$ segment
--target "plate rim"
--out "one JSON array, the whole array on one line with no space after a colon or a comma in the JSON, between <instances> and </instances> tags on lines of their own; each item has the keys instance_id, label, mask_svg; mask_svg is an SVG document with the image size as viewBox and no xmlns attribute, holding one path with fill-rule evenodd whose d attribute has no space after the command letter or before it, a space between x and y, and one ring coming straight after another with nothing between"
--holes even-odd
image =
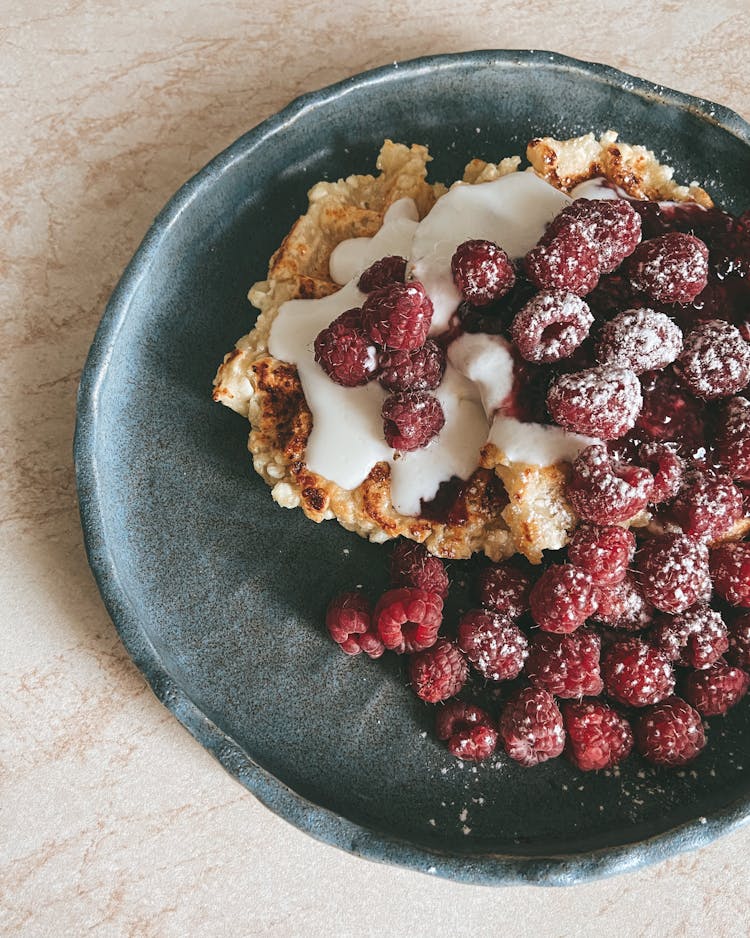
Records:
<instances>
[{"instance_id":1,"label":"plate rim","mask_svg":"<svg viewBox=\"0 0 750 938\"><path fill-rule=\"evenodd\" d=\"M302 797L254 761L231 737L205 716L169 674L143 628L120 581L105 535L96 460L98 397L120 331L134 295L164 237L203 188L226 169L305 114L364 87L423 74L472 66L544 66L576 71L631 93L678 107L722 128L750 147L750 124L726 106L653 83L610 66L543 50L480 50L424 56L373 68L300 96L231 143L179 188L155 218L108 300L83 368L78 389L73 454L80 515L86 554L102 599L125 648L159 700L221 765L271 811L317 839L360 857L475 885L572 885L634 870L701 846L750 822L750 793L714 813L687 822L652 837L627 844L576 853L529 857L487 853L459 855L418 846L364 827Z\"/></svg>"}]
</instances>

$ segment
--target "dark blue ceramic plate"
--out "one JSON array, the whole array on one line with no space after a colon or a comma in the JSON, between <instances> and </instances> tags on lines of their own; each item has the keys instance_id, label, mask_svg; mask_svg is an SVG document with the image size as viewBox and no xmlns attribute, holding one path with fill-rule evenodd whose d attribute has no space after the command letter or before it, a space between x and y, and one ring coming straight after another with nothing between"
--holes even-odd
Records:
<instances>
[{"instance_id":1,"label":"dark blue ceramic plate","mask_svg":"<svg viewBox=\"0 0 750 938\"><path fill-rule=\"evenodd\" d=\"M370 171L384 137L430 145L432 179L453 181L469 158L523 153L526 140L539 133L560 136L616 128L624 139L646 143L674 165L679 179L703 181L719 202L734 210L750 206L750 126L730 111L602 67L543 52L484 52L420 59L378 69L299 99L237 141L181 189L159 215L110 300L81 378L75 451L80 502L89 558L105 602L127 648L161 700L221 763L270 808L313 836L363 856L473 883L572 883L633 868L701 844L747 820L750 813L750 707L713 722L708 749L690 772L659 772L631 758L617 774L581 775L562 759L530 771L507 763L462 768L431 736L431 713L407 688L400 660L350 660L332 646L322 627L326 599L345 584L383 585L383 552L330 522L316 527L300 513L277 508L249 463L244 420L210 401L211 381L219 360L253 321L245 296L250 283L265 276L267 260L306 203L305 190L317 180Z\"/></svg>"}]
</instances>

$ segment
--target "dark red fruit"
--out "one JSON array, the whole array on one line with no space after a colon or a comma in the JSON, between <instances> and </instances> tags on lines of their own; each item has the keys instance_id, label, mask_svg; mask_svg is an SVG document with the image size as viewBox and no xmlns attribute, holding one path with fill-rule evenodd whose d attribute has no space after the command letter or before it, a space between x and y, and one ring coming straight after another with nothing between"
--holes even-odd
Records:
<instances>
[{"instance_id":1,"label":"dark red fruit","mask_svg":"<svg viewBox=\"0 0 750 938\"><path fill-rule=\"evenodd\" d=\"M566 733L565 754L576 767L583 771L600 770L614 766L628 756L633 746L633 734L629 722L614 710L598 700L589 699L575 702L566 701L561 707Z\"/></svg>"},{"instance_id":2,"label":"dark red fruit","mask_svg":"<svg viewBox=\"0 0 750 938\"><path fill-rule=\"evenodd\" d=\"M378 380L383 387L392 392L409 391L424 391L436 389L442 380L446 364L445 352L435 341L428 339L422 347L411 351L399 350L388 350L381 352L378 358L379 373Z\"/></svg>"},{"instance_id":3,"label":"dark red fruit","mask_svg":"<svg viewBox=\"0 0 750 938\"><path fill-rule=\"evenodd\" d=\"M725 543L718 546L711 551L710 562L710 573L714 588L721 597L734 606L750 607L750 543L745 542Z\"/></svg>"},{"instance_id":4,"label":"dark red fruit","mask_svg":"<svg viewBox=\"0 0 750 938\"><path fill-rule=\"evenodd\" d=\"M704 669L713 664L727 649L729 644L727 628L720 614L705 604L697 604L680 615L659 621L650 635L651 644L663 651L670 660L682 666Z\"/></svg>"},{"instance_id":5,"label":"dark red fruit","mask_svg":"<svg viewBox=\"0 0 750 938\"><path fill-rule=\"evenodd\" d=\"M635 551L636 540L632 532L624 528L616 526L600 526L584 522L575 530L568 546L568 561L586 572L597 586L612 586L621 582L624 578Z\"/></svg>"},{"instance_id":6,"label":"dark red fruit","mask_svg":"<svg viewBox=\"0 0 750 938\"><path fill-rule=\"evenodd\" d=\"M449 581L443 562L438 558L430 554L423 545L403 538L396 542L391 555L390 568L392 585L412 587L436 593L443 599L448 595Z\"/></svg>"},{"instance_id":7,"label":"dark red fruit","mask_svg":"<svg viewBox=\"0 0 750 938\"><path fill-rule=\"evenodd\" d=\"M373 622L385 647L400 654L420 651L435 644L442 620L443 600L438 594L415 588L398 588L386 592L377 603L373 615Z\"/></svg>"},{"instance_id":8,"label":"dark red fruit","mask_svg":"<svg viewBox=\"0 0 750 938\"><path fill-rule=\"evenodd\" d=\"M603 326L597 346L598 360L603 364L612 364L628 368L639 375L647 371L663 369L677 358L682 348L683 342L681 330L668 316L650 309L642 308L625 310Z\"/></svg>"},{"instance_id":9,"label":"dark red fruit","mask_svg":"<svg viewBox=\"0 0 750 938\"><path fill-rule=\"evenodd\" d=\"M708 272L708 250L705 244L694 236L677 232L671 232L641 243L632 254L628 263L628 270L633 288L646 294L652 299L664 303L689 303L706 287Z\"/></svg>"},{"instance_id":10,"label":"dark red fruit","mask_svg":"<svg viewBox=\"0 0 750 938\"><path fill-rule=\"evenodd\" d=\"M449 751L456 757L465 761L480 761L487 758L493 754L497 746L498 736L496 725L487 712L476 706L460 701L451 700L443 707L438 709L436 720L436 736L442 741L447 741Z\"/></svg>"},{"instance_id":11,"label":"dark red fruit","mask_svg":"<svg viewBox=\"0 0 750 938\"><path fill-rule=\"evenodd\" d=\"M384 436L389 446L398 451L411 451L425 447L441 430L445 422L444 412L438 399L429 393L418 391L416 392L399 392L391 395L384 401L382 409Z\"/></svg>"},{"instance_id":12,"label":"dark red fruit","mask_svg":"<svg viewBox=\"0 0 750 938\"><path fill-rule=\"evenodd\" d=\"M563 698L578 698L584 696L596 696L602 692L603 685L600 673L600 662L601 642L599 636L589 629L580 629L571 634L561 635L538 632L532 639L524 672L532 684Z\"/></svg>"},{"instance_id":13,"label":"dark red fruit","mask_svg":"<svg viewBox=\"0 0 750 938\"><path fill-rule=\"evenodd\" d=\"M529 608L529 595L531 587L531 577L517 566L507 563L489 565L479 573L478 580L479 599L483 606L501 614L512 620L520 618Z\"/></svg>"},{"instance_id":14,"label":"dark red fruit","mask_svg":"<svg viewBox=\"0 0 750 938\"><path fill-rule=\"evenodd\" d=\"M692 671L685 678L682 684L682 692L685 699L704 717L709 717L724 714L744 697L750 685L750 675L743 669L729 665L720 660L706 670Z\"/></svg>"},{"instance_id":15,"label":"dark red fruit","mask_svg":"<svg viewBox=\"0 0 750 938\"><path fill-rule=\"evenodd\" d=\"M379 658L384 652L384 646L372 624L371 607L369 602L361 591L355 590L342 593L332 599L328 606L326 614L326 624L332 638L346 654L355 655L363 651L372 658Z\"/></svg>"},{"instance_id":16,"label":"dark red fruit","mask_svg":"<svg viewBox=\"0 0 750 938\"><path fill-rule=\"evenodd\" d=\"M654 609L645 598L640 587L629 574L623 582L612 587L601 587L597 588L598 609L592 618L595 622L603 624L613 629L630 632L639 631L649 627L653 623Z\"/></svg>"},{"instance_id":17,"label":"dark red fruit","mask_svg":"<svg viewBox=\"0 0 750 938\"><path fill-rule=\"evenodd\" d=\"M346 313L319 333L314 341L315 359L334 382L346 387L362 386L372 380L376 372L376 357L370 340L362 331L347 324ZM355 309L348 313L357 313Z\"/></svg>"},{"instance_id":18,"label":"dark red fruit","mask_svg":"<svg viewBox=\"0 0 750 938\"><path fill-rule=\"evenodd\" d=\"M599 279L600 272L599 257L596 250L582 233L576 227L570 226L560 230L548 243L541 243L532 249L524 258L524 264L526 275L529 281L540 289L553 290L563 290L582 296L593 290Z\"/></svg>"},{"instance_id":19,"label":"dark red fruit","mask_svg":"<svg viewBox=\"0 0 750 938\"><path fill-rule=\"evenodd\" d=\"M568 226L576 227L584 236L597 253L601 273L610 273L620 266L623 260L633 252L641 239L641 218L628 201L623 199L603 199L597 200L579 199L563 209L546 232L546 237L554 237L557 232Z\"/></svg>"},{"instance_id":20,"label":"dark red fruit","mask_svg":"<svg viewBox=\"0 0 750 938\"><path fill-rule=\"evenodd\" d=\"M408 283L390 283L370 293L362 306L362 320L364 330L376 344L389 349L412 350L421 347L425 343L433 316L432 304L422 284L416 280Z\"/></svg>"},{"instance_id":21,"label":"dark red fruit","mask_svg":"<svg viewBox=\"0 0 750 938\"><path fill-rule=\"evenodd\" d=\"M602 657L601 669L606 693L615 700L628 706L641 707L656 703L671 694L674 688L675 680L671 663L663 652L636 638L630 638L614 644L605 651Z\"/></svg>"},{"instance_id":22,"label":"dark red fruit","mask_svg":"<svg viewBox=\"0 0 750 938\"><path fill-rule=\"evenodd\" d=\"M535 295L515 316L511 325L511 336L522 357L528 361L538 363L548 363L569 357L585 339L594 320L587 304L573 293L561 291L543 291Z\"/></svg>"},{"instance_id":23,"label":"dark red fruit","mask_svg":"<svg viewBox=\"0 0 750 938\"><path fill-rule=\"evenodd\" d=\"M689 483L682 488L672 506L672 514L687 536L708 540L716 539L730 530L739 519L743 517L744 509L742 494L728 476L698 472Z\"/></svg>"},{"instance_id":24,"label":"dark red fruit","mask_svg":"<svg viewBox=\"0 0 750 938\"><path fill-rule=\"evenodd\" d=\"M361 274L358 283L358 288L363 292L368 294L391 283L398 282L403 283L405 279L406 263L405 258L398 256L387 256L376 261Z\"/></svg>"},{"instance_id":25,"label":"dark red fruit","mask_svg":"<svg viewBox=\"0 0 750 938\"><path fill-rule=\"evenodd\" d=\"M565 733L561 714L552 695L540 688L530 687L522 690L511 698L504 707L499 722L500 735L508 755L525 767L536 765L561 755L565 742Z\"/></svg>"},{"instance_id":26,"label":"dark red fruit","mask_svg":"<svg viewBox=\"0 0 750 938\"><path fill-rule=\"evenodd\" d=\"M561 375L552 383L547 396L547 406L552 417L560 426L572 431L606 440L619 438L633 427L642 405L641 386L635 373L628 369L617 366L601 366L585 370Z\"/></svg>"},{"instance_id":27,"label":"dark red fruit","mask_svg":"<svg viewBox=\"0 0 750 938\"><path fill-rule=\"evenodd\" d=\"M732 396L746 387L750 381L750 345L744 339L736 327L722 320L708 320L699 323L685 338L684 347L675 364L675 372L686 386L696 397L708 400Z\"/></svg>"},{"instance_id":28,"label":"dark red fruit","mask_svg":"<svg viewBox=\"0 0 750 938\"><path fill-rule=\"evenodd\" d=\"M719 462L734 479L750 480L750 401L743 397L735 397L726 402L722 409L722 413L718 423L715 440L715 454Z\"/></svg>"},{"instance_id":29,"label":"dark red fruit","mask_svg":"<svg viewBox=\"0 0 750 938\"><path fill-rule=\"evenodd\" d=\"M606 446L597 444L588 447L581 452L573 463L570 479L567 486L567 494L575 510L581 518L597 524L606 525L627 521L645 508L651 498L653 489L653 478L647 469L617 461L607 450Z\"/></svg>"},{"instance_id":30,"label":"dark red fruit","mask_svg":"<svg viewBox=\"0 0 750 938\"><path fill-rule=\"evenodd\" d=\"M533 586L530 595L531 612L535 622L543 631L559 633L569 633L578 628L596 610L596 592L591 576L571 564L560 564L548 567Z\"/></svg>"},{"instance_id":31,"label":"dark red fruit","mask_svg":"<svg viewBox=\"0 0 750 938\"><path fill-rule=\"evenodd\" d=\"M498 613L481 610L471 610L460 618L458 630L458 645L478 672L488 680L497 681L512 680L521 672L528 653L528 642L524 633L511 621Z\"/></svg>"},{"instance_id":32,"label":"dark red fruit","mask_svg":"<svg viewBox=\"0 0 750 938\"><path fill-rule=\"evenodd\" d=\"M681 698L671 695L663 701L647 709L638 718L634 726L634 733L637 750L648 760L658 765L669 766L681 766L693 760L705 746L706 740L700 714Z\"/></svg>"},{"instance_id":33,"label":"dark red fruit","mask_svg":"<svg viewBox=\"0 0 750 938\"><path fill-rule=\"evenodd\" d=\"M493 242L485 240L470 240L460 244L451 258L451 268L454 281L463 297L474 306L483 307L503 296L511 290L515 282L515 271L512 263L505 251Z\"/></svg>"},{"instance_id":34,"label":"dark red fruit","mask_svg":"<svg viewBox=\"0 0 750 938\"><path fill-rule=\"evenodd\" d=\"M636 555L636 567L641 587L648 601L659 610L672 614L683 612L697 602L706 601L710 596L711 590L708 566L708 549L704 543L690 538L683 534L667 534L646 541Z\"/></svg>"},{"instance_id":35,"label":"dark red fruit","mask_svg":"<svg viewBox=\"0 0 750 938\"><path fill-rule=\"evenodd\" d=\"M465 657L453 642L441 637L431 647L412 655L409 664L410 681L415 694L425 702L434 704L454 696L464 687L468 674L468 665Z\"/></svg>"},{"instance_id":36,"label":"dark red fruit","mask_svg":"<svg viewBox=\"0 0 750 938\"><path fill-rule=\"evenodd\" d=\"M670 372L648 372L641 377L643 393L643 406L636 422L636 426L654 441L679 443L686 456L704 444L704 405L695 399L680 386Z\"/></svg>"},{"instance_id":37,"label":"dark red fruit","mask_svg":"<svg viewBox=\"0 0 750 938\"><path fill-rule=\"evenodd\" d=\"M638 454L640 464L651 472L654 478L654 485L650 500L651 504L658 505L671 501L681 489L684 475L684 460L677 454L674 443L646 442L639 447Z\"/></svg>"},{"instance_id":38,"label":"dark red fruit","mask_svg":"<svg viewBox=\"0 0 750 938\"><path fill-rule=\"evenodd\" d=\"M730 624L728 632L729 648L726 654L726 658L731 664L750 671L750 612L739 616Z\"/></svg>"}]
</instances>

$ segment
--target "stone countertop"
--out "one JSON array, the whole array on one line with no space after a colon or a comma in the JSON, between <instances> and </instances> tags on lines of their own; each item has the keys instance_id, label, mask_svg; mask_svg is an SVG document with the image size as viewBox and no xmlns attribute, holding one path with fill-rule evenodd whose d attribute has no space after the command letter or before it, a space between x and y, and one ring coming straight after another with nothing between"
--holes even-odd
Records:
<instances>
[{"instance_id":1,"label":"stone countertop","mask_svg":"<svg viewBox=\"0 0 750 938\"><path fill-rule=\"evenodd\" d=\"M0 570L4 643L0 724L0 928L3 934L168 936L208 935L530 935L727 936L740 934L750 901L750 883L745 866L750 830L740 831L699 852L627 876L565 890L469 888L366 862L313 841L267 811L217 764L157 701L123 649L95 589L82 548L71 461L75 398L80 369L108 295L157 211L180 184L233 139L297 95L376 65L429 53L483 48L545 48L606 63L750 114L747 56L750 16L746 0L717 0L709 5L655 0L582 0L531 0L512 11L455 0L279 3L179 0L6 0L0 25L1 208L2 381L0 508L4 561Z\"/></svg>"}]
</instances>

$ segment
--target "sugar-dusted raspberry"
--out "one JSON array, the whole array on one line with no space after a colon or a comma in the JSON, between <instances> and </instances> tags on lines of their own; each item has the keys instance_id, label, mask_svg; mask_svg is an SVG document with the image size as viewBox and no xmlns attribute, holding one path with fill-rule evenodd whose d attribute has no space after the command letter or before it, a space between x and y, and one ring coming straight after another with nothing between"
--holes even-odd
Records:
<instances>
[{"instance_id":1,"label":"sugar-dusted raspberry","mask_svg":"<svg viewBox=\"0 0 750 938\"><path fill-rule=\"evenodd\" d=\"M750 607L750 543L746 542L737 543L725 543L717 546L711 551L710 562L710 573L714 588L719 595L733 606Z\"/></svg>"},{"instance_id":2,"label":"sugar-dusted raspberry","mask_svg":"<svg viewBox=\"0 0 750 938\"><path fill-rule=\"evenodd\" d=\"M436 720L436 736L442 741L447 741L449 751L456 757L465 761L480 761L492 755L497 747L498 733L494 722L485 710L462 701L451 700L438 710Z\"/></svg>"},{"instance_id":3,"label":"sugar-dusted raspberry","mask_svg":"<svg viewBox=\"0 0 750 938\"><path fill-rule=\"evenodd\" d=\"M399 539L394 546L390 560L391 582L393 586L413 587L436 593L444 600L448 594L449 586L448 576L442 561L428 552L424 545L405 539Z\"/></svg>"},{"instance_id":4,"label":"sugar-dusted raspberry","mask_svg":"<svg viewBox=\"0 0 750 938\"><path fill-rule=\"evenodd\" d=\"M376 261L361 274L358 283L358 288L363 292L368 294L391 283L398 282L403 283L405 279L406 259L400 256L386 256Z\"/></svg>"},{"instance_id":5,"label":"sugar-dusted raspberry","mask_svg":"<svg viewBox=\"0 0 750 938\"><path fill-rule=\"evenodd\" d=\"M596 622L617 630L630 632L641 631L652 625L655 611L645 598L641 589L632 576L628 575L621 583L611 587L598 587L597 592L598 609L591 618Z\"/></svg>"},{"instance_id":6,"label":"sugar-dusted raspberry","mask_svg":"<svg viewBox=\"0 0 750 938\"><path fill-rule=\"evenodd\" d=\"M550 363L570 356L586 338L594 319L587 304L579 297L572 293L559 290L539 292L516 313L511 325L511 335L522 357L528 361L538 363Z\"/></svg>"},{"instance_id":7,"label":"sugar-dusted raspberry","mask_svg":"<svg viewBox=\"0 0 750 938\"><path fill-rule=\"evenodd\" d=\"M362 319L364 330L375 343L386 348L393 349L413 350L422 346L426 340L432 319L433 311L432 303L426 293L423 285L417 281L411 281L407 283L390 283L371 292L362 306Z\"/></svg>"},{"instance_id":8,"label":"sugar-dusted raspberry","mask_svg":"<svg viewBox=\"0 0 750 938\"><path fill-rule=\"evenodd\" d=\"M593 290L599 280L600 272L599 256L596 250L582 232L572 225L564 228L548 241L539 244L526 254L524 261L525 272L528 280L540 289L568 291L582 297Z\"/></svg>"},{"instance_id":9,"label":"sugar-dusted raspberry","mask_svg":"<svg viewBox=\"0 0 750 938\"><path fill-rule=\"evenodd\" d=\"M569 633L578 628L596 610L596 591L592 579L587 573L571 564L554 564L547 568L533 586L530 595L531 612L535 622L543 631L559 633Z\"/></svg>"},{"instance_id":10,"label":"sugar-dusted raspberry","mask_svg":"<svg viewBox=\"0 0 750 938\"><path fill-rule=\"evenodd\" d=\"M441 430L445 422L444 412L438 399L427 392L396 392L385 399L382 408L384 435L387 443L394 449L400 451L411 451L425 447Z\"/></svg>"},{"instance_id":11,"label":"sugar-dusted raspberry","mask_svg":"<svg viewBox=\"0 0 750 938\"><path fill-rule=\"evenodd\" d=\"M704 717L709 717L724 714L744 697L750 685L750 675L744 670L720 660L707 669L693 671L687 674L682 683L681 688L685 700L690 704Z\"/></svg>"},{"instance_id":12,"label":"sugar-dusted raspberry","mask_svg":"<svg viewBox=\"0 0 750 938\"><path fill-rule=\"evenodd\" d=\"M671 371L665 372L650 372L640 376L643 394L643 406L636 421L636 427L644 432L652 441L679 443L686 455L702 446L704 442L704 418L705 406L689 394L677 382Z\"/></svg>"},{"instance_id":13,"label":"sugar-dusted raspberry","mask_svg":"<svg viewBox=\"0 0 750 938\"><path fill-rule=\"evenodd\" d=\"M420 651L435 644L442 620L443 600L438 594L419 589L403 587L387 591L377 602L373 615L373 622L385 647L400 654Z\"/></svg>"},{"instance_id":14,"label":"sugar-dusted raspberry","mask_svg":"<svg viewBox=\"0 0 750 938\"><path fill-rule=\"evenodd\" d=\"M729 646L727 628L721 615L704 603L699 603L674 618L662 618L654 627L649 638L651 644L663 651L671 661L683 666L699 669L707 668L722 656Z\"/></svg>"},{"instance_id":15,"label":"sugar-dusted raspberry","mask_svg":"<svg viewBox=\"0 0 750 938\"><path fill-rule=\"evenodd\" d=\"M388 350L381 352L378 358L379 373L378 378L381 385L389 391L425 391L435 389L442 380L446 364L446 356L444 350L434 340L428 339L422 347L410 351L400 350Z\"/></svg>"},{"instance_id":16,"label":"sugar-dusted raspberry","mask_svg":"<svg viewBox=\"0 0 750 938\"><path fill-rule=\"evenodd\" d=\"M743 397L734 397L727 401L723 408L719 419L715 437L715 453L719 462L734 479L750 480L750 401Z\"/></svg>"},{"instance_id":17,"label":"sugar-dusted raspberry","mask_svg":"<svg viewBox=\"0 0 750 938\"><path fill-rule=\"evenodd\" d=\"M434 645L410 656L409 671L411 686L418 697L428 703L437 703L457 695L465 684L468 674L468 665L465 657L454 643L444 638L439 638Z\"/></svg>"},{"instance_id":18,"label":"sugar-dusted raspberry","mask_svg":"<svg viewBox=\"0 0 750 938\"><path fill-rule=\"evenodd\" d=\"M605 691L613 699L628 706L641 707L656 703L671 694L674 688L675 680L672 666L666 655L658 649L637 638L629 638L611 645L602 655L601 668Z\"/></svg>"},{"instance_id":19,"label":"sugar-dusted raspberry","mask_svg":"<svg viewBox=\"0 0 750 938\"><path fill-rule=\"evenodd\" d=\"M478 672L488 680L497 681L512 680L521 672L528 653L528 642L524 633L510 620L498 613L482 610L470 610L460 618L458 630L458 645Z\"/></svg>"},{"instance_id":20,"label":"sugar-dusted raspberry","mask_svg":"<svg viewBox=\"0 0 750 938\"><path fill-rule=\"evenodd\" d=\"M328 606L326 614L326 624L332 638L346 654L355 655L363 651L372 658L379 658L384 653L384 646L373 627L370 603L361 591L355 590L342 593L332 599Z\"/></svg>"},{"instance_id":21,"label":"sugar-dusted raspberry","mask_svg":"<svg viewBox=\"0 0 750 938\"><path fill-rule=\"evenodd\" d=\"M524 673L533 684L563 698L578 698L584 696L598 696L603 688L600 670L601 641L599 635L586 627L569 634L561 635L538 632L532 638Z\"/></svg>"},{"instance_id":22,"label":"sugar-dusted raspberry","mask_svg":"<svg viewBox=\"0 0 750 938\"><path fill-rule=\"evenodd\" d=\"M553 696L542 688L528 687L515 694L506 704L502 712L499 722L500 735L508 755L525 767L534 766L560 755L564 749L565 737L562 716Z\"/></svg>"},{"instance_id":23,"label":"sugar-dusted raspberry","mask_svg":"<svg viewBox=\"0 0 750 938\"><path fill-rule=\"evenodd\" d=\"M628 270L633 288L646 294L655 301L666 303L688 303L706 287L708 272L708 249L704 243L694 236L677 232L671 232L643 242L635 249L628 262Z\"/></svg>"},{"instance_id":24,"label":"sugar-dusted raspberry","mask_svg":"<svg viewBox=\"0 0 750 938\"><path fill-rule=\"evenodd\" d=\"M632 532L624 528L616 526L600 526L585 522L575 530L568 546L568 561L586 572L597 586L611 586L621 582L625 577L635 551L636 540Z\"/></svg>"},{"instance_id":25,"label":"sugar-dusted raspberry","mask_svg":"<svg viewBox=\"0 0 750 938\"><path fill-rule=\"evenodd\" d=\"M750 613L744 613L737 617L729 626L728 634L729 648L726 654L726 658L731 664L750 671Z\"/></svg>"},{"instance_id":26,"label":"sugar-dusted raspberry","mask_svg":"<svg viewBox=\"0 0 750 938\"><path fill-rule=\"evenodd\" d=\"M742 494L729 477L712 473L698 472L680 491L672 505L672 514L687 536L708 540L716 539L727 532L743 516L744 510Z\"/></svg>"},{"instance_id":27,"label":"sugar-dusted raspberry","mask_svg":"<svg viewBox=\"0 0 750 938\"><path fill-rule=\"evenodd\" d=\"M693 760L705 746L706 740L700 714L685 701L676 696L670 696L639 715L634 725L634 734L637 749L646 759L658 765L669 766L681 766Z\"/></svg>"},{"instance_id":28,"label":"sugar-dusted raspberry","mask_svg":"<svg viewBox=\"0 0 750 938\"><path fill-rule=\"evenodd\" d=\"M469 240L458 246L451 259L451 270L455 284L465 299L474 306L482 307L507 294L514 285L516 277L513 265L505 251L492 241L484 240Z\"/></svg>"},{"instance_id":29,"label":"sugar-dusted raspberry","mask_svg":"<svg viewBox=\"0 0 750 938\"><path fill-rule=\"evenodd\" d=\"M504 562L491 565L480 571L478 578L478 594L482 606L499 613L512 620L516 620L529 609L529 597L532 581L531 576L518 565L513 563Z\"/></svg>"},{"instance_id":30,"label":"sugar-dusted raspberry","mask_svg":"<svg viewBox=\"0 0 750 938\"><path fill-rule=\"evenodd\" d=\"M545 234L551 238L563 228L572 225L582 232L598 255L601 273L610 273L620 266L623 260L633 252L641 239L641 218L628 201L623 199L578 199L561 211Z\"/></svg>"},{"instance_id":31,"label":"sugar-dusted raspberry","mask_svg":"<svg viewBox=\"0 0 750 938\"><path fill-rule=\"evenodd\" d=\"M331 379L342 386L351 387L364 385L374 378L377 365L375 351L369 338L359 329L348 324L346 313L320 332L314 340L315 359ZM358 311L347 311L352 314Z\"/></svg>"},{"instance_id":32,"label":"sugar-dusted raspberry","mask_svg":"<svg viewBox=\"0 0 750 938\"><path fill-rule=\"evenodd\" d=\"M645 508L651 498L653 487L653 478L647 469L617 461L607 450L605 445L596 444L583 449L574 462L567 488L567 495L575 510L583 519L602 525L614 524L628 520Z\"/></svg>"},{"instance_id":33,"label":"sugar-dusted raspberry","mask_svg":"<svg viewBox=\"0 0 750 938\"><path fill-rule=\"evenodd\" d=\"M623 311L603 326L597 345L597 357L602 364L613 364L629 368L637 374L665 368L676 359L682 348L683 341L681 329L667 315L650 309L640 308Z\"/></svg>"},{"instance_id":34,"label":"sugar-dusted raspberry","mask_svg":"<svg viewBox=\"0 0 750 938\"><path fill-rule=\"evenodd\" d=\"M708 564L708 549L705 544L680 533L673 533L660 536L647 541L636 554L635 562L640 584L648 601L659 610L672 614L683 612L695 603L707 600L711 592Z\"/></svg>"},{"instance_id":35,"label":"sugar-dusted raspberry","mask_svg":"<svg viewBox=\"0 0 750 938\"><path fill-rule=\"evenodd\" d=\"M686 386L696 397L708 400L732 396L746 387L750 381L750 347L736 327L722 320L708 320L698 323L685 338L684 347L675 364L675 372Z\"/></svg>"},{"instance_id":36,"label":"sugar-dusted raspberry","mask_svg":"<svg viewBox=\"0 0 750 938\"><path fill-rule=\"evenodd\" d=\"M547 404L550 414L558 424L566 429L605 440L617 439L633 427L642 405L641 385L635 373L629 369L617 366L601 366L581 371L561 375L551 384L547 397Z\"/></svg>"},{"instance_id":37,"label":"sugar-dusted raspberry","mask_svg":"<svg viewBox=\"0 0 750 938\"><path fill-rule=\"evenodd\" d=\"M652 441L642 444L638 450L639 463L650 471L654 478L654 484L650 500L651 504L658 505L671 501L677 494L682 486L685 468L684 460L677 453L675 444Z\"/></svg>"},{"instance_id":38,"label":"sugar-dusted raspberry","mask_svg":"<svg viewBox=\"0 0 750 938\"><path fill-rule=\"evenodd\" d=\"M614 710L599 700L589 699L578 701L565 701L561 707L566 733L565 754L578 769L584 771L600 770L614 766L629 755L633 745L633 734L630 725L626 719Z\"/></svg>"}]
</instances>

